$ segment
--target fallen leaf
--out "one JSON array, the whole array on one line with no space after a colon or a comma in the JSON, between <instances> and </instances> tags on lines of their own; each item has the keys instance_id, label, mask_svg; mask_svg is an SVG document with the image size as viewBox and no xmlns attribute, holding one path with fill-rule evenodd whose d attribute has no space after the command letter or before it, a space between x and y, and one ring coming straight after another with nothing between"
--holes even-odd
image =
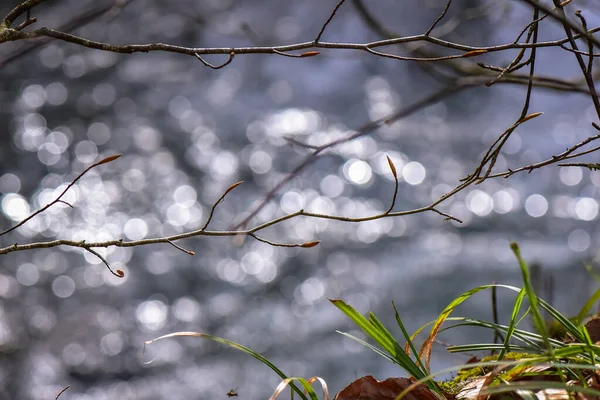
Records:
<instances>
[{"instance_id":1,"label":"fallen leaf","mask_svg":"<svg viewBox=\"0 0 600 400\"><path fill-rule=\"evenodd\" d=\"M384 381L378 381L372 376L368 375L358 379L353 382L336 395L335 400L394 400L399 394L413 383L412 379L406 378L389 378ZM423 384L421 384L410 391L407 395L402 398L405 400L439 400L438 396Z\"/></svg>"}]
</instances>

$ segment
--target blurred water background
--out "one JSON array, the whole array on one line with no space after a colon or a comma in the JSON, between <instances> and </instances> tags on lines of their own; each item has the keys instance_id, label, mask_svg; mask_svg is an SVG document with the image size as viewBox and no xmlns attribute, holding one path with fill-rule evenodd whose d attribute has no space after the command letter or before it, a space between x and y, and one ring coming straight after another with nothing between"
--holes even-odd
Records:
<instances>
[{"instance_id":1,"label":"blurred water background","mask_svg":"<svg viewBox=\"0 0 600 400\"><path fill-rule=\"evenodd\" d=\"M374 353L339 335L335 329L361 335L327 299L340 297L362 312L373 311L387 324L393 325L392 299L410 331L431 320L457 295L479 284L495 282L519 285L520 275L508 241L519 241L526 259L542 264L544 276L555 276L554 304L563 311L575 313L596 285L583 268L585 261L595 265L600 236L597 224L600 172L552 166L530 173L492 180L461 192L439 208L465 221L461 225L429 213L357 224L297 218L266 230L264 237L283 242L322 241L312 249L275 248L250 239L240 245L230 238L197 237L179 243L197 254L193 258L168 245L99 249L114 269L124 270L125 279L114 278L94 255L63 247L15 253L0 257L0 398L52 399L67 384L66 399L220 399L235 387L241 399L267 398L280 381L274 373L251 357L208 341L188 338L162 341L147 349L153 364L141 363L143 341L174 331L201 331L237 341L264 354L290 376L323 376L334 393L365 373L383 379L403 373ZM386 59L355 51L323 50L319 56L299 60L273 55L241 55L222 70L211 70L192 57L161 52L120 55L53 41L25 52L35 41L3 44L0 48L0 202L0 229L5 229L56 197L79 172L102 157L121 152L121 159L90 171L65 197L75 208L59 204L0 240L0 246L57 238L92 241L157 237L200 228L219 195L235 181L245 181L218 208L211 228L225 230L241 219L271 187L303 160L307 150L289 145L284 135L311 144L322 144L435 92L443 85L415 63ZM496 84L459 93L359 139L332 149L282 190L253 220L253 225L299 209L357 217L386 210L394 189L386 158L389 154L401 176L397 211L430 204L472 171L491 142L517 119L523 103L524 86ZM72 32L88 38L116 44L161 42L198 47L273 45L312 40L338 1L214 0L190 1L135 0L116 10L109 1L49 1L33 9L39 26L57 27L90 10L110 10ZM544 115L523 125L510 138L497 163L498 172L545 159L594 134L591 121L599 121L587 96L535 88L530 112L545 111ZM532 15L519 1L464 1L451 5L445 39L472 45L511 43ZM378 1L364 2L388 28L403 35L421 34L443 9L445 1ZM363 22L350 1L341 7L322 40L364 43L381 38ZM538 54L539 74L580 79L580 72L571 53L547 48ZM489 295L484 293L458 310L459 315L491 318ZM491 339L476 330L447 331L439 338L455 344ZM460 363L469 358L449 354L440 346L434 349L432 369ZM579 2L590 27L600 23L600 8L593 2ZM548 21L543 24L540 40L563 38L563 29ZM517 52L482 56L482 61L505 65ZM511 307L512 293L499 293L501 313ZM210 63L224 63L226 56L205 56ZM0 9L5 16L11 5L3 1Z\"/></svg>"}]
</instances>

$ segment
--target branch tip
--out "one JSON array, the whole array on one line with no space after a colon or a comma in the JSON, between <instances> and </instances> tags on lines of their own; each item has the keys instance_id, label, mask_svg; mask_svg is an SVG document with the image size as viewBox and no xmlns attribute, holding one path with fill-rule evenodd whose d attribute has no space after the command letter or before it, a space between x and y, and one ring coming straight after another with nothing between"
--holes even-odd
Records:
<instances>
[{"instance_id":1,"label":"branch tip","mask_svg":"<svg viewBox=\"0 0 600 400\"><path fill-rule=\"evenodd\" d=\"M300 245L299 247L304 248L311 248L316 246L320 244L320 241L309 241L311 242L306 242Z\"/></svg>"},{"instance_id":2,"label":"branch tip","mask_svg":"<svg viewBox=\"0 0 600 400\"><path fill-rule=\"evenodd\" d=\"M537 117L543 114L543 112L537 112L528 115L522 118L519 122L519 123L523 123L527 121Z\"/></svg>"},{"instance_id":3,"label":"branch tip","mask_svg":"<svg viewBox=\"0 0 600 400\"><path fill-rule=\"evenodd\" d=\"M488 53L488 50L482 49L478 49L476 50L468 51L461 56L461 58L466 58L478 56L483 54Z\"/></svg>"},{"instance_id":4,"label":"branch tip","mask_svg":"<svg viewBox=\"0 0 600 400\"><path fill-rule=\"evenodd\" d=\"M111 162L121 157L121 154L116 154L111 156L110 156L103 159L95 164L95 166L97 166Z\"/></svg>"},{"instance_id":5,"label":"branch tip","mask_svg":"<svg viewBox=\"0 0 600 400\"><path fill-rule=\"evenodd\" d=\"M395 179L397 179L397 172L395 166L392 161L390 157L388 156L386 156L390 169Z\"/></svg>"},{"instance_id":6,"label":"branch tip","mask_svg":"<svg viewBox=\"0 0 600 400\"><path fill-rule=\"evenodd\" d=\"M308 51L301 54L300 55L301 58L312 57L320 54L320 52L318 51Z\"/></svg>"}]
</instances>

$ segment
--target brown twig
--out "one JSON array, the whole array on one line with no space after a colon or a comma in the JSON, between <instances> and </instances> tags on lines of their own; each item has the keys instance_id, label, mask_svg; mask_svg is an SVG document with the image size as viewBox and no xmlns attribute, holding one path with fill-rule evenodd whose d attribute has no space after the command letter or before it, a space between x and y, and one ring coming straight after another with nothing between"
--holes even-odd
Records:
<instances>
[{"instance_id":1,"label":"brown twig","mask_svg":"<svg viewBox=\"0 0 600 400\"><path fill-rule=\"evenodd\" d=\"M431 33L436 26L445 16L452 3L452 0L448 0L447 4L442 12L434 22L427 30L424 34L427 36Z\"/></svg>"},{"instance_id":2,"label":"brown twig","mask_svg":"<svg viewBox=\"0 0 600 400\"><path fill-rule=\"evenodd\" d=\"M124 274L121 270L117 270L117 272L113 271L106 259L96 251L91 248L92 247L97 247L95 246L87 246L85 247L81 247L83 248L87 251L99 258L102 262L113 275L117 277L121 278L125 275ZM85 244L84 240L81 244Z\"/></svg>"},{"instance_id":3,"label":"brown twig","mask_svg":"<svg viewBox=\"0 0 600 400\"><path fill-rule=\"evenodd\" d=\"M67 390L72 386L68 385L60 391L55 398L55 400L59 400L57 399Z\"/></svg>"},{"instance_id":4,"label":"brown twig","mask_svg":"<svg viewBox=\"0 0 600 400\"><path fill-rule=\"evenodd\" d=\"M397 173L395 166L389 156L386 156L390 169L394 178L395 185L392 200L390 206L386 212L386 213L390 213L393 209L394 208L398 192L399 187L399 183Z\"/></svg>"},{"instance_id":5,"label":"brown twig","mask_svg":"<svg viewBox=\"0 0 600 400\"><path fill-rule=\"evenodd\" d=\"M318 43L325 30L328 25L333 19L338 10L342 5L345 1L346 0L340 0L326 21L321 28L314 41L316 43Z\"/></svg>"},{"instance_id":6,"label":"brown twig","mask_svg":"<svg viewBox=\"0 0 600 400\"><path fill-rule=\"evenodd\" d=\"M48 37L94 49L124 54L131 54L139 52L145 53L155 51L161 51L194 56L210 54L229 54L233 51L236 55L247 54L276 54L313 48L319 48L345 50L360 50L368 52L375 48L406 43L427 42L439 46L460 51L469 52L475 51L498 52L511 49L556 47L569 42L569 38L565 38L551 41L540 42L536 44L526 43L509 43L492 46L473 46L452 42L424 34L382 40L365 43L317 42L313 41L277 46L232 47L196 48L159 43L118 45L95 41L50 28L43 27L36 30L24 32L13 29L6 29L0 32L0 42L33 39L44 37ZM576 39L583 37L589 38L595 45L597 40L590 35L600 30L600 26L589 30L587 34L579 34L572 37Z\"/></svg>"},{"instance_id":7,"label":"brown twig","mask_svg":"<svg viewBox=\"0 0 600 400\"><path fill-rule=\"evenodd\" d=\"M206 229L211 221L215 210L218 205L223 201L227 194L237 187L243 183L243 181L239 181L235 183L228 187L218 200L214 203L212 207L209 215L205 224L204 225L201 229L202 231L206 230Z\"/></svg>"},{"instance_id":8,"label":"brown twig","mask_svg":"<svg viewBox=\"0 0 600 400\"><path fill-rule=\"evenodd\" d=\"M214 65L204 60L200 55L196 53L195 55L202 63L204 65L216 70L220 69L230 64L233 60L235 56L235 52L231 51L229 54L229 59L222 64L217 66Z\"/></svg>"},{"instance_id":9,"label":"brown twig","mask_svg":"<svg viewBox=\"0 0 600 400\"><path fill-rule=\"evenodd\" d=\"M92 169L100 165L108 163L115 160L121 156L120 154L107 157L96 163L92 165L87 168L76 177L63 191L57 198L32 214L20 222L16 225L0 233L0 237L16 229L24 224L30 220L37 215L45 211L53 205L60 202L65 203L65 202L61 200L62 196L83 176Z\"/></svg>"},{"instance_id":10,"label":"brown twig","mask_svg":"<svg viewBox=\"0 0 600 400\"><path fill-rule=\"evenodd\" d=\"M6 15L2 21L2 26L5 28L10 28L11 24L20 16L24 13L30 11L34 7L38 5L45 0L27 0L21 2L15 7Z\"/></svg>"}]
</instances>

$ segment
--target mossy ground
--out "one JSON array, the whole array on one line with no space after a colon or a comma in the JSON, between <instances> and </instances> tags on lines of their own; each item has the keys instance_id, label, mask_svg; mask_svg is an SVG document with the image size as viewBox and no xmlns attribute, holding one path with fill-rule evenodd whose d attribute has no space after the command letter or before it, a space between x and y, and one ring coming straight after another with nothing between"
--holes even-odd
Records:
<instances>
[{"instance_id":1,"label":"mossy ground","mask_svg":"<svg viewBox=\"0 0 600 400\"><path fill-rule=\"evenodd\" d=\"M438 385L443 392L449 395L453 396L459 393L465 385L477 378L486 375L494 369L494 366L484 367L477 366L479 367L468 368L464 368L458 371L457 376L450 380L442 382L438 382ZM513 352L507 352L502 360L507 361L514 361L535 356L533 354ZM480 360L476 360L479 362L489 362L498 361L498 355L493 355L484 357Z\"/></svg>"}]
</instances>

